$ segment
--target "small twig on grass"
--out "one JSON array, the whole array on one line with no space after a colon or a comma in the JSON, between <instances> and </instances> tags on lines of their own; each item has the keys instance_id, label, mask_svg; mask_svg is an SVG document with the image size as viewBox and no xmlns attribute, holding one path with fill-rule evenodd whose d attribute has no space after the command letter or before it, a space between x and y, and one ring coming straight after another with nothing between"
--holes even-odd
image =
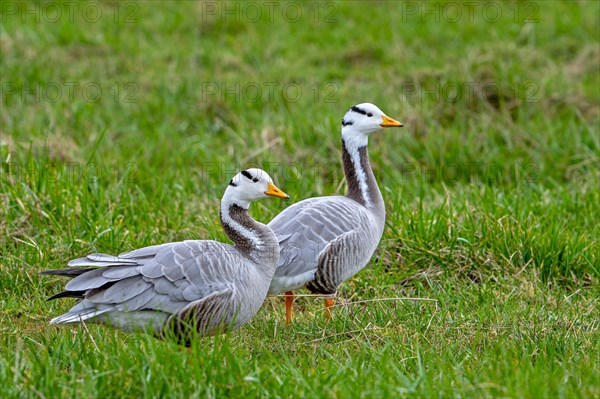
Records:
<instances>
[{"instance_id":1,"label":"small twig on grass","mask_svg":"<svg viewBox=\"0 0 600 399\"><path fill-rule=\"evenodd\" d=\"M269 150L273 147L282 143L284 141L279 137L274 139L267 144L258 149L253 152L252 152L241 161L240 164L243 165L245 164L257 156Z\"/></svg>"},{"instance_id":2,"label":"small twig on grass","mask_svg":"<svg viewBox=\"0 0 600 399\"><path fill-rule=\"evenodd\" d=\"M81 323L88 334L94 346L96 352L100 353L99 347L97 345L94 339L85 322L86 321L81 320L80 319Z\"/></svg>"},{"instance_id":3,"label":"small twig on grass","mask_svg":"<svg viewBox=\"0 0 600 399\"><path fill-rule=\"evenodd\" d=\"M572 297L578 294L581 290L580 288L576 290L576 291L565 297L565 300L569 300Z\"/></svg>"},{"instance_id":4,"label":"small twig on grass","mask_svg":"<svg viewBox=\"0 0 600 399\"><path fill-rule=\"evenodd\" d=\"M41 347L44 347L44 345L43 345L39 342L30 337L26 337L27 340L32 342L37 345Z\"/></svg>"},{"instance_id":5,"label":"small twig on grass","mask_svg":"<svg viewBox=\"0 0 600 399\"><path fill-rule=\"evenodd\" d=\"M344 306L352 304L365 303L369 302L390 301L402 301L406 300L411 301L421 301L438 302L438 300L430 298L401 297L391 297L387 298L378 298L365 300L353 301L342 304L338 304L333 306ZM334 294L330 295L314 294L294 294L294 297L319 297L326 298L343 299ZM271 297L285 297L285 295L274 295Z\"/></svg>"},{"instance_id":6,"label":"small twig on grass","mask_svg":"<svg viewBox=\"0 0 600 399\"><path fill-rule=\"evenodd\" d=\"M336 294L329 295L317 294L293 294L294 297L320 297L327 298L331 297L336 298L338 297L334 295ZM280 294L278 295L273 295L270 297L280 297L285 298L285 295Z\"/></svg>"},{"instance_id":7,"label":"small twig on grass","mask_svg":"<svg viewBox=\"0 0 600 399\"><path fill-rule=\"evenodd\" d=\"M368 330L375 331L379 330L383 330L383 328L375 326L370 328L361 329L346 331L339 333L329 335L325 336L324 334L321 338L314 339L306 342L304 342L304 344L308 344L321 341L327 338L330 338L342 335L350 334L358 332L363 332Z\"/></svg>"},{"instance_id":8,"label":"small twig on grass","mask_svg":"<svg viewBox=\"0 0 600 399\"><path fill-rule=\"evenodd\" d=\"M438 302L437 300L433 300L435 301L435 309L428 323L425 331L428 331L434 318L438 311Z\"/></svg>"},{"instance_id":9,"label":"small twig on grass","mask_svg":"<svg viewBox=\"0 0 600 399\"><path fill-rule=\"evenodd\" d=\"M337 305L333 307L364 303L388 301L418 301L435 302L435 309L427 324L426 331L430 328L433 320L438 311L438 300L430 298L395 297L391 298L381 298L349 302ZM365 331L377 331L386 330L384 329L390 325L391 319L386 326L382 328L383 327L372 326L371 323L364 329L351 330L329 335L326 334L327 329L323 327L322 333L322 337L305 342L304 344L309 344L322 341L326 339L342 335L360 332L365 333ZM321 295L305 295L308 296L323 296ZM349 340L355 339L354 337Z\"/></svg>"},{"instance_id":10,"label":"small twig on grass","mask_svg":"<svg viewBox=\"0 0 600 399\"><path fill-rule=\"evenodd\" d=\"M337 305L334 305L334 307L339 306L345 306L353 304L384 301L424 301L435 302L436 304L436 308L437 310L437 306L438 300L429 298L423 298L401 297L395 297L393 298L381 298L365 300L353 301Z\"/></svg>"},{"instance_id":11,"label":"small twig on grass","mask_svg":"<svg viewBox=\"0 0 600 399\"><path fill-rule=\"evenodd\" d=\"M29 386L31 387L27 387L36 393L38 397L42 399L46 399L47 398L44 394L34 387L33 386Z\"/></svg>"}]
</instances>

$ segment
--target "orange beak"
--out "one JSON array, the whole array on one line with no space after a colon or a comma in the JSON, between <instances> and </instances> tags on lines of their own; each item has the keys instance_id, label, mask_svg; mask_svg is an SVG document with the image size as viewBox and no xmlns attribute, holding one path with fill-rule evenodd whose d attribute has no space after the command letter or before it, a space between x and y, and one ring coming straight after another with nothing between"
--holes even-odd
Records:
<instances>
[{"instance_id":1,"label":"orange beak","mask_svg":"<svg viewBox=\"0 0 600 399\"><path fill-rule=\"evenodd\" d=\"M268 196L272 196L287 199L290 197L273 184L274 183L269 182L268 185L268 189L264 194Z\"/></svg>"},{"instance_id":2,"label":"orange beak","mask_svg":"<svg viewBox=\"0 0 600 399\"><path fill-rule=\"evenodd\" d=\"M401 127L404 125L403 124L385 115L382 115L383 122L379 125L382 127Z\"/></svg>"}]
</instances>

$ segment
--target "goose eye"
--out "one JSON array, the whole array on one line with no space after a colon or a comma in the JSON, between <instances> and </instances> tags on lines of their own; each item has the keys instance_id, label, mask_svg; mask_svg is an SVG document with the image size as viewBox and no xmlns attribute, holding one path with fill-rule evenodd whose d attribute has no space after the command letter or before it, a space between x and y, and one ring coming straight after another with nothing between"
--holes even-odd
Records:
<instances>
[{"instance_id":1,"label":"goose eye","mask_svg":"<svg viewBox=\"0 0 600 399\"><path fill-rule=\"evenodd\" d=\"M369 117L372 117L374 115L371 113L367 113L368 118Z\"/></svg>"},{"instance_id":2,"label":"goose eye","mask_svg":"<svg viewBox=\"0 0 600 399\"><path fill-rule=\"evenodd\" d=\"M252 181L256 183L257 182L260 180L257 178L253 178Z\"/></svg>"}]
</instances>

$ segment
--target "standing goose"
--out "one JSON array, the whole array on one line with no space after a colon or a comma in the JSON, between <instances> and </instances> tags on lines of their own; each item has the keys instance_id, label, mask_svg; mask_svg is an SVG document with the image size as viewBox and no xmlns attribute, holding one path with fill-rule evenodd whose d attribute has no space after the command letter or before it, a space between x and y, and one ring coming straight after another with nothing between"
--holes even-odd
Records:
<instances>
[{"instance_id":1,"label":"standing goose","mask_svg":"<svg viewBox=\"0 0 600 399\"><path fill-rule=\"evenodd\" d=\"M342 161L349 192L344 196L331 196L306 199L287 208L273 219L268 225L276 235L281 247L280 260L269 289L270 295L285 292L286 300L286 323L290 323L292 318L293 290L306 286L313 294L330 295L335 293L339 284L355 275L367 264L377 247L383 233L385 220L385 206L369 162L367 148L369 135L387 127L402 127L401 123L387 116L376 105L364 103L351 107L342 119ZM325 300L326 319L329 319L334 301L331 297Z\"/></svg>"},{"instance_id":2,"label":"standing goose","mask_svg":"<svg viewBox=\"0 0 600 399\"><path fill-rule=\"evenodd\" d=\"M252 219L247 212L251 201L271 196L285 198L290 198L275 186L267 173L259 169L248 169L237 174L229 183L221 200L220 219L226 234L235 244L230 245L210 240L190 240L147 247L115 256L103 254L93 254L71 261L67 269L46 271L41 274L74 277L65 287L65 291L50 298L73 297L81 299L70 311L51 320L52 324L70 323L88 320L113 325L123 329L148 328L157 335L172 333L179 339L189 344L189 332L195 330L201 335L214 335L230 328L237 329L253 317L265 299L271 279L279 260L279 246L276 237L269 227Z\"/></svg>"}]
</instances>

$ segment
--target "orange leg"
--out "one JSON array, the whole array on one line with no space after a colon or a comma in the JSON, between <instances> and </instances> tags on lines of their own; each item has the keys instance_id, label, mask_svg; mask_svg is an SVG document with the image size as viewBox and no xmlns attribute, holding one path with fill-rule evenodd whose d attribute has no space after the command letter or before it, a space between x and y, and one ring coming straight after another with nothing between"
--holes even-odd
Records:
<instances>
[{"instance_id":1,"label":"orange leg","mask_svg":"<svg viewBox=\"0 0 600 399\"><path fill-rule=\"evenodd\" d=\"M285 292L285 297L286 317L286 325L288 325L291 323L293 314L292 306L294 301L294 296L292 291L289 291Z\"/></svg>"},{"instance_id":2,"label":"orange leg","mask_svg":"<svg viewBox=\"0 0 600 399\"><path fill-rule=\"evenodd\" d=\"M326 298L324 299L326 310L325 317L327 322L328 321L329 321L331 317L333 310L335 299L333 298Z\"/></svg>"}]
</instances>

